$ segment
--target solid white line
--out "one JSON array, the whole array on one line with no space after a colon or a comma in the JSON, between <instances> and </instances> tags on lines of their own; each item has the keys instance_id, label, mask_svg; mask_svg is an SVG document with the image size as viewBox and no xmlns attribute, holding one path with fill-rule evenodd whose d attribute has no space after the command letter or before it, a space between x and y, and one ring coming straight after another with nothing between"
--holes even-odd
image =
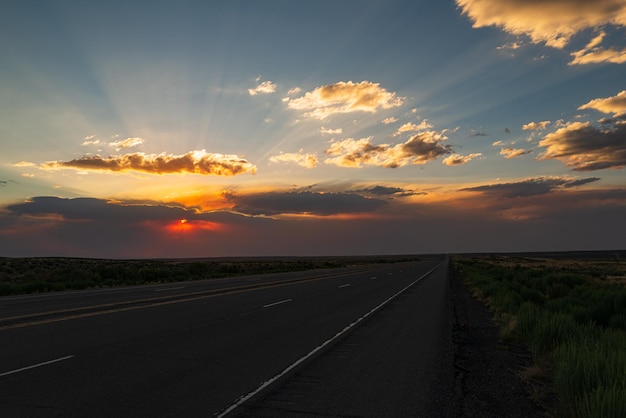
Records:
<instances>
[{"instance_id":1,"label":"solid white line","mask_svg":"<svg viewBox=\"0 0 626 418\"><path fill-rule=\"evenodd\" d=\"M288 299L284 300L268 304L263 306L263 308L266 308L281 304L286 303L292 301L292 299Z\"/></svg>"},{"instance_id":2,"label":"solid white line","mask_svg":"<svg viewBox=\"0 0 626 418\"><path fill-rule=\"evenodd\" d=\"M358 319L347 326L333 337L327 340L299 359L286 368L281 372L263 383L255 390L247 394L242 396L236 401L223 411L216 415L217 418L221 418L225 416L280 378L292 370L300 364L337 339L347 332L359 323L380 309L412 286L426 277L440 266L438 265L420 277L365 314Z\"/></svg>"},{"instance_id":3,"label":"solid white line","mask_svg":"<svg viewBox=\"0 0 626 418\"><path fill-rule=\"evenodd\" d=\"M371 277L370 280L376 280L377 278L377 276L373 276L375 277Z\"/></svg>"},{"instance_id":4,"label":"solid white line","mask_svg":"<svg viewBox=\"0 0 626 418\"><path fill-rule=\"evenodd\" d=\"M173 290L183 289L187 286L181 286L179 287L173 287L165 288L155 289L154 292L168 291Z\"/></svg>"},{"instance_id":5,"label":"solid white line","mask_svg":"<svg viewBox=\"0 0 626 418\"><path fill-rule=\"evenodd\" d=\"M349 283L348 284L344 284L340 286L338 287L341 288L347 287L352 285Z\"/></svg>"},{"instance_id":6,"label":"solid white line","mask_svg":"<svg viewBox=\"0 0 626 418\"><path fill-rule=\"evenodd\" d=\"M14 370L6 372L0 374L0 377L2 377L16 373L43 366L51 364L69 359L74 357L73 355L69 355L64 357L33 365Z\"/></svg>"}]
</instances>

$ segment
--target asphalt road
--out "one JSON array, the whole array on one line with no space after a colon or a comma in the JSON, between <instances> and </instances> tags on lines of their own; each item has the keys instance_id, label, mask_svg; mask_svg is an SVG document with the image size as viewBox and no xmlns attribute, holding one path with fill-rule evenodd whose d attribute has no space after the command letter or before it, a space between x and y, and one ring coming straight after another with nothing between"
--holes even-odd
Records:
<instances>
[{"instance_id":1,"label":"asphalt road","mask_svg":"<svg viewBox=\"0 0 626 418\"><path fill-rule=\"evenodd\" d=\"M0 417L71 417L322 416L454 416L455 407L450 315L446 264L438 260L233 279L8 298L0 298Z\"/></svg>"}]
</instances>

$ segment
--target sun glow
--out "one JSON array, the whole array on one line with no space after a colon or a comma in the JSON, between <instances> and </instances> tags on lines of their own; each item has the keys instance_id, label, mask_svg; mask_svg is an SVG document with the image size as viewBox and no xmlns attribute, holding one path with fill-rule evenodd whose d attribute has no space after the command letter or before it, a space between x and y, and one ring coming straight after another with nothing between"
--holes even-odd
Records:
<instances>
[{"instance_id":1,"label":"sun glow","mask_svg":"<svg viewBox=\"0 0 626 418\"><path fill-rule=\"evenodd\" d=\"M169 223L164 227L168 232L175 233L192 233L200 231L218 231L224 229L224 225L217 223L208 221L198 220L180 219Z\"/></svg>"}]
</instances>

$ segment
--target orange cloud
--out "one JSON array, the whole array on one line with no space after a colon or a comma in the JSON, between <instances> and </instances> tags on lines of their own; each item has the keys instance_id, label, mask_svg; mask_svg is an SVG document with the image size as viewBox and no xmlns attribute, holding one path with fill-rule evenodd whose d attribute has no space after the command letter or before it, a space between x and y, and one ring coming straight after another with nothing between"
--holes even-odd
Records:
<instances>
[{"instance_id":1,"label":"orange cloud","mask_svg":"<svg viewBox=\"0 0 626 418\"><path fill-rule=\"evenodd\" d=\"M548 121L543 121L539 122L531 122L522 126L522 130L532 130L530 131L539 130L543 130L552 122Z\"/></svg>"},{"instance_id":2,"label":"orange cloud","mask_svg":"<svg viewBox=\"0 0 626 418\"><path fill-rule=\"evenodd\" d=\"M324 163L345 167L360 167L364 165L378 166L388 168L396 168L411 164L424 164L429 161L437 159L439 156L451 154L451 147L440 143L448 138L436 131L426 131L417 134L404 143L392 146L388 144L371 145L371 137L356 140L351 138L341 141L332 143L324 152L331 157L326 159Z\"/></svg>"},{"instance_id":3,"label":"orange cloud","mask_svg":"<svg viewBox=\"0 0 626 418\"><path fill-rule=\"evenodd\" d=\"M277 85L273 83L270 81L264 81L258 85L253 89L248 89L248 93L252 96L254 96L258 94L265 94L274 93L276 90Z\"/></svg>"},{"instance_id":4,"label":"orange cloud","mask_svg":"<svg viewBox=\"0 0 626 418\"><path fill-rule=\"evenodd\" d=\"M504 156L505 158L510 159L514 158L531 153L533 151L531 150L520 149L510 148L502 148L499 154Z\"/></svg>"},{"instance_id":5,"label":"orange cloud","mask_svg":"<svg viewBox=\"0 0 626 418\"><path fill-rule=\"evenodd\" d=\"M574 35L584 30L597 28L607 25L626 26L626 3L622 0L570 0L566 1L557 0L530 1L526 0L456 0L457 5L461 8L462 13L468 16L472 20L474 28L496 26L513 35L527 35L533 43L544 43L548 46L561 49L566 46Z\"/></svg>"},{"instance_id":6,"label":"orange cloud","mask_svg":"<svg viewBox=\"0 0 626 418\"><path fill-rule=\"evenodd\" d=\"M465 164L473 159L481 156L481 153L473 153L465 156L458 154L453 154L443 159L442 163L448 166L453 166Z\"/></svg>"},{"instance_id":7,"label":"orange cloud","mask_svg":"<svg viewBox=\"0 0 626 418\"><path fill-rule=\"evenodd\" d=\"M602 62L622 64L626 62L626 49L619 50L612 47L606 49L599 46L602 42L606 34L603 30L599 35L594 38L582 49L569 54L575 58L568 64L571 65L581 64L604 63Z\"/></svg>"},{"instance_id":8,"label":"orange cloud","mask_svg":"<svg viewBox=\"0 0 626 418\"><path fill-rule=\"evenodd\" d=\"M277 163L281 162L290 163L295 163L303 167L308 168L312 168L316 167L318 163L316 154L306 153L308 154L298 153L279 153L281 154L270 157L270 161Z\"/></svg>"},{"instance_id":9,"label":"orange cloud","mask_svg":"<svg viewBox=\"0 0 626 418\"><path fill-rule=\"evenodd\" d=\"M323 119L333 114L348 113L360 111L373 113L380 109L386 109L401 106L405 98L397 97L395 93L389 92L378 84L367 81L356 83L349 81L322 86L315 89L298 98L286 100L289 108L296 110L305 110L304 116Z\"/></svg>"},{"instance_id":10,"label":"orange cloud","mask_svg":"<svg viewBox=\"0 0 626 418\"><path fill-rule=\"evenodd\" d=\"M579 110L590 109L594 109L607 114L613 114L613 116L617 118L626 116L626 90L623 90L615 96L606 98L600 98L594 99L583 105L578 108Z\"/></svg>"},{"instance_id":11,"label":"orange cloud","mask_svg":"<svg viewBox=\"0 0 626 418\"><path fill-rule=\"evenodd\" d=\"M626 125L618 124L613 129L603 130L593 126L588 122L573 122L547 135L540 141L539 146L547 148L545 152L538 157L542 160L556 159L564 162L567 166L571 167L576 171L587 171L611 168L620 169L626 167L626 148L624 141L626 134Z\"/></svg>"},{"instance_id":12,"label":"orange cloud","mask_svg":"<svg viewBox=\"0 0 626 418\"><path fill-rule=\"evenodd\" d=\"M433 127L425 118L421 123L417 125L410 122L400 126L394 134L394 136L396 136L400 135L405 132L412 132L424 130L429 129Z\"/></svg>"},{"instance_id":13,"label":"orange cloud","mask_svg":"<svg viewBox=\"0 0 626 418\"><path fill-rule=\"evenodd\" d=\"M244 159L235 155L214 154L202 151L192 151L182 155L154 154L135 153L109 157L105 158L100 156L87 156L69 161L53 161L42 164L40 168L45 170L64 169L70 169L117 172L130 171L146 172L152 174L188 173L207 175L231 176L249 172L254 174L257 168Z\"/></svg>"},{"instance_id":14,"label":"orange cloud","mask_svg":"<svg viewBox=\"0 0 626 418\"><path fill-rule=\"evenodd\" d=\"M167 223L164 228L169 232L174 233L191 233L201 231L216 231L224 229L225 225L214 222L207 221L201 220L194 220L180 219L175 221Z\"/></svg>"},{"instance_id":15,"label":"orange cloud","mask_svg":"<svg viewBox=\"0 0 626 418\"><path fill-rule=\"evenodd\" d=\"M109 145L116 148L116 150L125 149L126 149L140 145L144 144L144 140L141 138L136 137L132 137L127 139L111 142L110 141ZM84 142L83 145L85 144Z\"/></svg>"}]
</instances>

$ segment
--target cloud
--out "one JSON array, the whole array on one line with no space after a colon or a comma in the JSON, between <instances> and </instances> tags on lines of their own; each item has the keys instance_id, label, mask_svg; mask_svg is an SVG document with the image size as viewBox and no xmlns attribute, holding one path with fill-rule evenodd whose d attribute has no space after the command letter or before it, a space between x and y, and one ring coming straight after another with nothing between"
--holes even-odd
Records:
<instances>
[{"instance_id":1,"label":"cloud","mask_svg":"<svg viewBox=\"0 0 626 418\"><path fill-rule=\"evenodd\" d=\"M512 131L508 128L505 128L505 133L510 134L511 132Z\"/></svg>"},{"instance_id":2,"label":"cloud","mask_svg":"<svg viewBox=\"0 0 626 418\"><path fill-rule=\"evenodd\" d=\"M35 164L31 162L23 161L12 164L15 167L31 167L35 166Z\"/></svg>"},{"instance_id":3,"label":"cloud","mask_svg":"<svg viewBox=\"0 0 626 418\"><path fill-rule=\"evenodd\" d=\"M325 159L325 163L345 167L360 167L364 165L378 166L388 168L396 168L411 164L422 164L452 152L451 146L440 143L447 138L440 133L433 131L426 131L417 134L404 143L392 146L388 144L372 145L370 137L357 140L350 138L333 143L324 151L330 158Z\"/></svg>"},{"instance_id":4,"label":"cloud","mask_svg":"<svg viewBox=\"0 0 626 418\"><path fill-rule=\"evenodd\" d=\"M522 126L522 130L528 130L532 131L537 130L543 130L552 122L548 121L543 121L539 122L531 122Z\"/></svg>"},{"instance_id":5,"label":"cloud","mask_svg":"<svg viewBox=\"0 0 626 418\"><path fill-rule=\"evenodd\" d=\"M570 0L566 1L558 0L529 1L525 0L456 0L457 5L461 8L462 13L468 16L473 23L474 28L496 26L513 35L527 35L533 43L544 43L551 47L561 49L566 46L574 35L587 29L594 29L607 25L626 26L626 3L622 0Z\"/></svg>"},{"instance_id":6,"label":"cloud","mask_svg":"<svg viewBox=\"0 0 626 418\"><path fill-rule=\"evenodd\" d=\"M249 95L254 96L258 94L268 94L273 93L276 91L277 85L273 83L270 81L264 81L258 85L253 89L248 89Z\"/></svg>"},{"instance_id":7,"label":"cloud","mask_svg":"<svg viewBox=\"0 0 626 418\"><path fill-rule=\"evenodd\" d=\"M606 114L613 114L613 117L618 118L626 117L626 90L623 90L616 95L611 97L594 99L583 105L578 108L579 110L590 109L594 109Z\"/></svg>"},{"instance_id":8,"label":"cloud","mask_svg":"<svg viewBox=\"0 0 626 418\"><path fill-rule=\"evenodd\" d=\"M527 179L519 182L491 184L461 189L461 191L479 192L488 195L505 198L516 198L547 194L555 190L572 188L600 180L601 179L596 177L581 179L573 179L569 177L538 177Z\"/></svg>"},{"instance_id":9,"label":"cloud","mask_svg":"<svg viewBox=\"0 0 626 418\"><path fill-rule=\"evenodd\" d=\"M492 146L503 146L504 144L504 142L500 140L494 142L493 141Z\"/></svg>"},{"instance_id":10,"label":"cloud","mask_svg":"<svg viewBox=\"0 0 626 418\"><path fill-rule=\"evenodd\" d=\"M100 156L87 156L69 161L53 161L42 164L40 168L46 170L69 169L118 172L133 171L144 172L154 174L189 173L207 175L231 176L248 172L254 174L256 171L256 167L237 155L228 155L208 153L204 150L199 151L192 151L182 155L154 154L135 153L109 157L105 158Z\"/></svg>"},{"instance_id":11,"label":"cloud","mask_svg":"<svg viewBox=\"0 0 626 418\"><path fill-rule=\"evenodd\" d=\"M465 156L458 154L453 154L443 159L442 163L448 166L453 166L465 164L473 159L481 156L481 153L473 153Z\"/></svg>"},{"instance_id":12,"label":"cloud","mask_svg":"<svg viewBox=\"0 0 626 418\"><path fill-rule=\"evenodd\" d=\"M592 39L583 49L569 54L575 58L568 64L571 65L576 65L600 63L614 63L619 64L626 63L626 49L619 50L613 47L603 48L599 46L607 34L603 30L597 37Z\"/></svg>"},{"instance_id":13,"label":"cloud","mask_svg":"<svg viewBox=\"0 0 626 418\"><path fill-rule=\"evenodd\" d=\"M593 126L588 122L572 122L554 132L547 135L539 142L539 146L547 148L537 159L541 160L556 159L563 162L575 171L588 171L604 169L620 169L626 167L626 145L624 139L626 135L626 125L618 124L612 129L604 130Z\"/></svg>"},{"instance_id":14,"label":"cloud","mask_svg":"<svg viewBox=\"0 0 626 418\"><path fill-rule=\"evenodd\" d=\"M472 130L472 132L469 137L473 138L476 137L486 137L490 135L486 133L478 131Z\"/></svg>"},{"instance_id":15,"label":"cloud","mask_svg":"<svg viewBox=\"0 0 626 418\"><path fill-rule=\"evenodd\" d=\"M290 89L287 94L290 95L292 95L300 93L303 90L299 87L295 87L291 89Z\"/></svg>"},{"instance_id":16,"label":"cloud","mask_svg":"<svg viewBox=\"0 0 626 418\"><path fill-rule=\"evenodd\" d=\"M398 118L392 117L388 117L382 120L383 125L384 124L390 124L394 123L398 121Z\"/></svg>"},{"instance_id":17,"label":"cloud","mask_svg":"<svg viewBox=\"0 0 626 418\"><path fill-rule=\"evenodd\" d=\"M308 168L315 168L318 164L317 156L315 154L307 153L279 153L281 154L270 157L270 161L275 163L279 163L283 162L288 163L295 163L303 167Z\"/></svg>"},{"instance_id":18,"label":"cloud","mask_svg":"<svg viewBox=\"0 0 626 418\"><path fill-rule=\"evenodd\" d=\"M320 129L320 133L325 134L340 134L344 131L343 130L342 128L333 129L329 129L322 127Z\"/></svg>"},{"instance_id":19,"label":"cloud","mask_svg":"<svg viewBox=\"0 0 626 418\"><path fill-rule=\"evenodd\" d=\"M349 81L322 86L315 89L298 98L286 100L288 107L295 110L303 110L305 116L322 120L331 115L355 112L369 112L373 113L380 109L387 109L400 106L404 103L404 98L396 97L396 93L389 92L378 84L367 81L356 83Z\"/></svg>"},{"instance_id":20,"label":"cloud","mask_svg":"<svg viewBox=\"0 0 626 418\"><path fill-rule=\"evenodd\" d=\"M272 192L242 195L230 194L225 195L226 199L234 205L232 209L237 212L253 215L264 215L268 216L284 214L306 214L324 216L352 213L372 212L388 204L385 200L368 198L352 193L328 193L305 191L291 191L289 192Z\"/></svg>"},{"instance_id":21,"label":"cloud","mask_svg":"<svg viewBox=\"0 0 626 418\"><path fill-rule=\"evenodd\" d=\"M376 185L378 186L369 187L369 188L354 190L355 193L365 193L370 195L379 196L390 196L394 197L399 196L401 197L417 195L426 195L426 192L418 192L398 187L392 187Z\"/></svg>"},{"instance_id":22,"label":"cloud","mask_svg":"<svg viewBox=\"0 0 626 418\"><path fill-rule=\"evenodd\" d=\"M115 147L117 151L121 150L122 149L126 149L141 145L145 142L142 138L136 137L132 137L134 138L129 138L122 140L111 142L108 144L112 147Z\"/></svg>"},{"instance_id":23,"label":"cloud","mask_svg":"<svg viewBox=\"0 0 626 418\"><path fill-rule=\"evenodd\" d=\"M400 135L405 132L412 132L430 129L434 126L425 119L417 125L415 124L410 122L403 125L399 127L393 136L396 136Z\"/></svg>"},{"instance_id":24,"label":"cloud","mask_svg":"<svg viewBox=\"0 0 626 418\"><path fill-rule=\"evenodd\" d=\"M518 149L512 148L502 148L499 154L504 156L504 157L508 159L512 159L523 155L529 154L533 152L533 150Z\"/></svg>"}]
</instances>

